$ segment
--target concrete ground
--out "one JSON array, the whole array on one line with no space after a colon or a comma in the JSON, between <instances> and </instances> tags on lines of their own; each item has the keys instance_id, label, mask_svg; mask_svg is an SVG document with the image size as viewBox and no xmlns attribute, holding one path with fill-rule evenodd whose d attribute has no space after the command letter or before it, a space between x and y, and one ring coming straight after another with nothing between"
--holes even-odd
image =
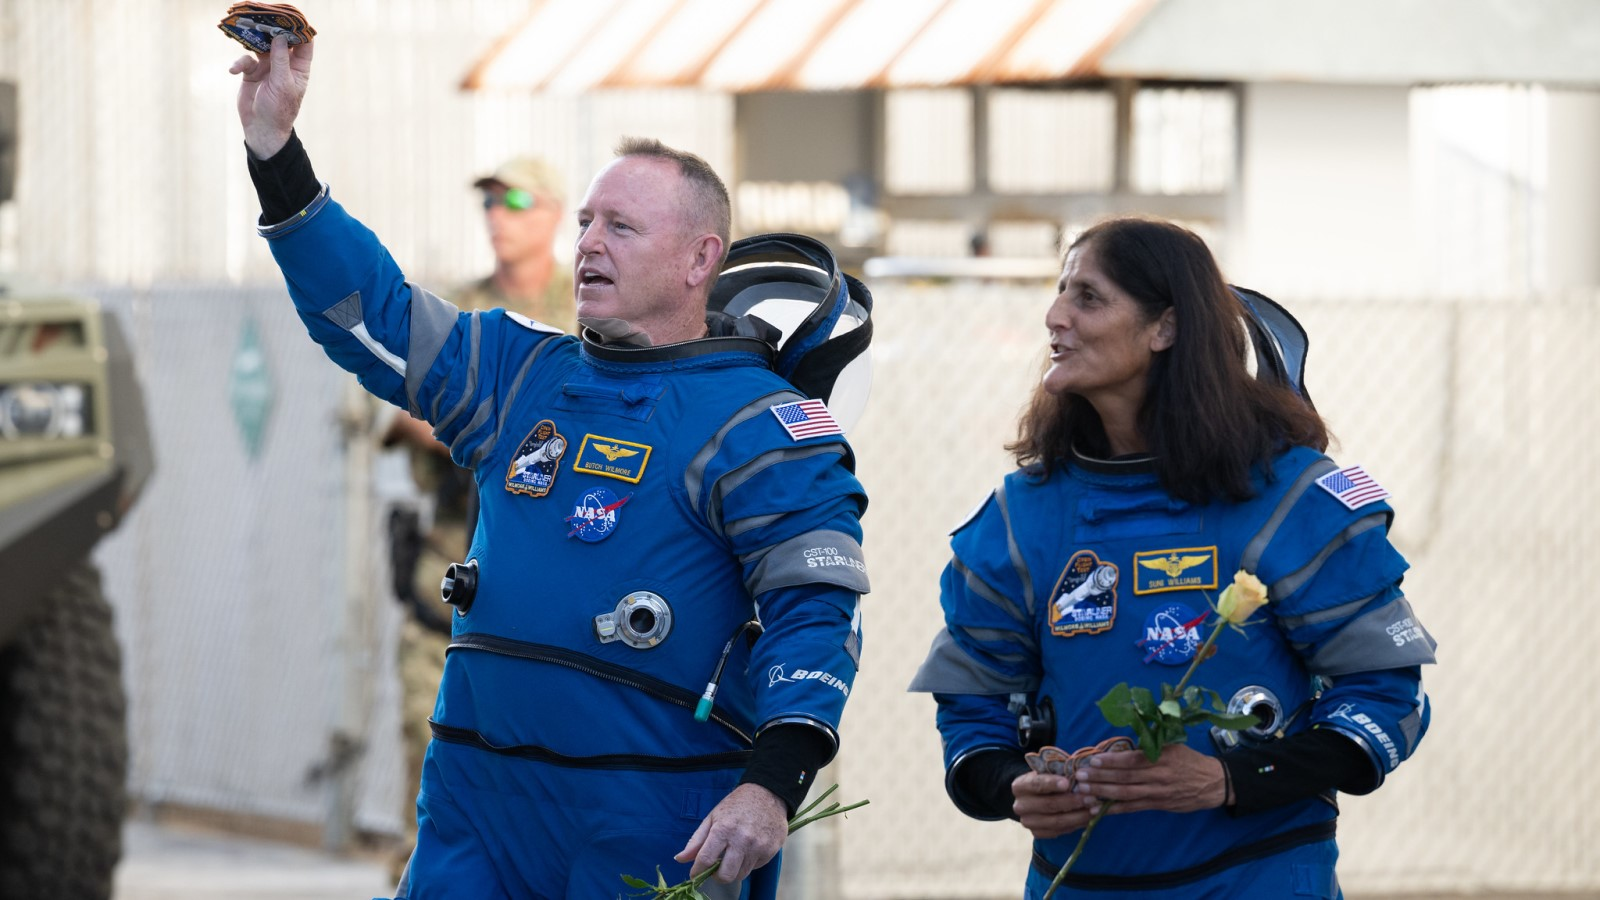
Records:
<instances>
[{"instance_id":1,"label":"concrete ground","mask_svg":"<svg viewBox=\"0 0 1600 900\"><path fill-rule=\"evenodd\" d=\"M232 900L359 900L389 896L392 886L385 862L376 857L342 857L275 841L237 836L191 824L130 819L124 827L124 854L115 876L114 900L214 900L223 896ZM1471 900L1600 900L1598 893L1531 894L1475 893L1468 895L1349 896L1349 900L1443 900L1470 896Z\"/></svg>"},{"instance_id":2,"label":"concrete ground","mask_svg":"<svg viewBox=\"0 0 1600 900\"><path fill-rule=\"evenodd\" d=\"M113 900L215 900L224 896L233 900L355 900L390 896L393 887L383 862L376 859L340 857L296 846L220 833L195 826L130 819L124 826L124 854L116 872Z\"/></svg>"}]
</instances>

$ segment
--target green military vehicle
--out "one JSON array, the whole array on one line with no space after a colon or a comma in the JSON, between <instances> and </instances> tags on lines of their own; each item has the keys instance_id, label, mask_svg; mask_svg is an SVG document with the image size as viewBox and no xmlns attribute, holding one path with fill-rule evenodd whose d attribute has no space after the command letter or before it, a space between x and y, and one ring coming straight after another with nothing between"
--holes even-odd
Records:
<instances>
[{"instance_id":1,"label":"green military vehicle","mask_svg":"<svg viewBox=\"0 0 1600 900\"><path fill-rule=\"evenodd\" d=\"M128 346L116 319L93 300L29 287L0 271L0 897L108 898L120 852L128 747L120 649L90 550L124 518L154 467L145 413ZM0 81L0 204L11 199L15 168L15 86Z\"/></svg>"}]
</instances>

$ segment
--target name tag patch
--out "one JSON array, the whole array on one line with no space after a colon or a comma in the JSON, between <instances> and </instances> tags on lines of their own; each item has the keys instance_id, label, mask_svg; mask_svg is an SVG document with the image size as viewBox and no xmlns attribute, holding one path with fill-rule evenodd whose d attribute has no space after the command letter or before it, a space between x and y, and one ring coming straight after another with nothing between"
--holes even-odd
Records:
<instances>
[{"instance_id":1,"label":"name tag patch","mask_svg":"<svg viewBox=\"0 0 1600 900\"><path fill-rule=\"evenodd\" d=\"M1218 583L1217 547L1197 547L1135 552L1134 557L1134 593L1138 595L1196 589L1215 589Z\"/></svg>"},{"instance_id":2,"label":"name tag patch","mask_svg":"<svg viewBox=\"0 0 1600 900\"><path fill-rule=\"evenodd\" d=\"M641 480L653 449L650 445L592 434L585 434L573 464L573 471L613 478L636 484Z\"/></svg>"}]
</instances>

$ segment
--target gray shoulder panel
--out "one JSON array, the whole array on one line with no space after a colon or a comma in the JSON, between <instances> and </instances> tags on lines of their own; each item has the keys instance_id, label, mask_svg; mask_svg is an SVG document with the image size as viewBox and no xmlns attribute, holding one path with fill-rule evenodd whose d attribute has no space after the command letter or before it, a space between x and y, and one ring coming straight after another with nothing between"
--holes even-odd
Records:
<instances>
[{"instance_id":1,"label":"gray shoulder panel","mask_svg":"<svg viewBox=\"0 0 1600 900\"><path fill-rule=\"evenodd\" d=\"M806 584L830 584L840 586L859 594L869 593L870 587L863 552L859 544L848 535L836 531L820 530L796 536L771 548L754 567L746 582L746 587L752 598L770 590Z\"/></svg>"},{"instance_id":2,"label":"gray shoulder panel","mask_svg":"<svg viewBox=\"0 0 1600 900\"><path fill-rule=\"evenodd\" d=\"M998 673L979 663L958 646L948 630L941 630L934 640L928 655L919 668L908 688L912 692L963 694L991 694L1030 693L1039 687L1039 678L1031 676L1008 676Z\"/></svg>"},{"instance_id":3,"label":"gray shoulder panel","mask_svg":"<svg viewBox=\"0 0 1600 900\"><path fill-rule=\"evenodd\" d=\"M411 293L410 322L410 341L408 347L405 387L409 405L418 410L417 396L423 380L453 329L460 311L455 305L416 285L407 283Z\"/></svg>"},{"instance_id":4,"label":"gray shoulder panel","mask_svg":"<svg viewBox=\"0 0 1600 900\"><path fill-rule=\"evenodd\" d=\"M1307 661L1307 668L1314 675L1336 676L1358 672L1386 670L1434 663L1436 643L1417 620L1407 600L1401 596L1394 601L1351 621Z\"/></svg>"}]
</instances>

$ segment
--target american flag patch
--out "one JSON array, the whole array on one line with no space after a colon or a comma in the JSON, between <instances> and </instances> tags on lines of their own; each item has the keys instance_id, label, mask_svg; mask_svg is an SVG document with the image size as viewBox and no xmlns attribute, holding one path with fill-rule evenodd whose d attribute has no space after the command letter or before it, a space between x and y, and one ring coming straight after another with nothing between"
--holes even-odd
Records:
<instances>
[{"instance_id":1,"label":"american flag patch","mask_svg":"<svg viewBox=\"0 0 1600 900\"><path fill-rule=\"evenodd\" d=\"M1364 505L1391 497L1390 493L1365 472L1362 466L1354 465L1327 474L1317 479L1316 483L1331 494L1349 509L1354 510Z\"/></svg>"},{"instance_id":2,"label":"american flag patch","mask_svg":"<svg viewBox=\"0 0 1600 900\"><path fill-rule=\"evenodd\" d=\"M820 436L842 434L843 430L827 409L823 401L815 398L772 406L770 408L793 440L797 441Z\"/></svg>"}]
</instances>

